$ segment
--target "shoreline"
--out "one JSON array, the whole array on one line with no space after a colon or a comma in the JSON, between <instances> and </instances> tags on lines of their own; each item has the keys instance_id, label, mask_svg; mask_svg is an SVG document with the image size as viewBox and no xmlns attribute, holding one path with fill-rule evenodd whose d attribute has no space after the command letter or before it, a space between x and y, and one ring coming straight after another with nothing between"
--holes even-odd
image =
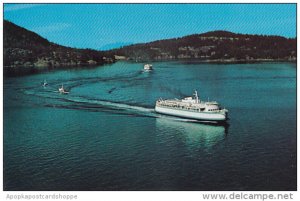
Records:
<instances>
[{"instance_id":1,"label":"shoreline","mask_svg":"<svg viewBox=\"0 0 300 201\"><path fill-rule=\"evenodd\" d=\"M116 60L115 62L111 63L107 63L96 65L76 65L72 66L72 65L50 66L38 66L40 67L32 66L4 66L3 71L4 77L14 77L30 75L46 72L59 70L72 69L87 69L99 67L107 65L116 63L120 61L131 62L135 61L133 60ZM196 59L165 59L157 60L159 59L156 59L152 60L147 60L149 61L141 60L136 63L153 62L175 61L179 61L196 62L203 64L207 63L212 64L246 64L263 63L282 62L293 63L297 63L297 60L275 59L256 59L248 60L244 59L240 60L224 59L204 60Z\"/></svg>"},{"instance_id":2,"label":"shoreline","mask_svg":"<svg viewBox=\"0 0 300 201\"><path fill-rule=\"evenodd\" d=\"M208 59L204 60L195 58L185 58L183 59L160 59L146 60L142 60L138 61L138 63L149 62L154 62L173 61L191 61L191 62L195 61L201 63L208 63L225 64L246 63L251 63L270 62L282 62L297 63L297 59L250 59L252 60L242 59L239 60L235 59ZM134 61L133 59L129 59L127 60L122 60L125 61Z\"/></svg>"},{"instance_id":3,"label":"shoreline","mask_svg":"<svg viewBox=\"0 0 300 201\"><path fill-rule=\"evenodd\" d=\"M102 63L104 64L88 65L71 65L51 66L38 66L40 67L32 66L19 66L15 67L9 66L4 66L3 71L4 77L16 77L30 75L37 74L45 72L52 72L60 70L64 70L71 69L73 70L78 69L91 69L107 65L114 64L112 63Z\"/></svg>"}]
</instances>

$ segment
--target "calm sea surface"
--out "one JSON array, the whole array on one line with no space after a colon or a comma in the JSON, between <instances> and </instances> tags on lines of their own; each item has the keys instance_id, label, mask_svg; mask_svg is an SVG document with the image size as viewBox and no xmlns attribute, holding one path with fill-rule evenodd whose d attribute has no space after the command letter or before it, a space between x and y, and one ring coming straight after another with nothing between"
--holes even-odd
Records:
<instances>
[{"instance_id":1,"label":"calm sea surface","mask_svg":"<svg viewBox=\"0 0 300 201\"><path fill-rule=\"evenodd\" d=\"M142 71L143 63L120 62L95 68L83 69L62 70L21 77L5 78L4 83L4 190L11 190L296 190L296 137L296 64L288 63L236 64L206 64L194 62L172 61L174 62L153 62L154 71L146 73ZM227 126L216 126L190 122L183 119L159 115L154 113L155 100L159 98L181 98L191 95L196 88L201 99L216 100L228 109L230 119ZM56 92L62 83L70 92L67 96ZM46 87L40 86L45 78L50 85Z\"/></svg>"}]
</instances>

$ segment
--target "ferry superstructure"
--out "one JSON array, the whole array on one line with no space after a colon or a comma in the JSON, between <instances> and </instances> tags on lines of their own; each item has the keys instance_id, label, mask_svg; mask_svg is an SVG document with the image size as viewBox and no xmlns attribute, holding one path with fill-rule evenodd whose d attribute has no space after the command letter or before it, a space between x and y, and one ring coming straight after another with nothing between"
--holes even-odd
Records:
<instances>
[{"instance_id":1,"label":"ferry superstructure","mask_svg":"<svg viewBox=\"0 0 300 201\"><path fill-rule=\"evenodd\" d=\"M194 94L194 98L192 97L187 97L183 99L179 100L180 99L170 99L166 100L160 99L156 101L155 110L157 113L174 116L185 118L198 120L203 121L213 121L215 122L226 121L228 116L228 110L224 108L222 109L216 101L202 101L199 99L197 91L196 90Z\"/></svg>"}]
</instances>

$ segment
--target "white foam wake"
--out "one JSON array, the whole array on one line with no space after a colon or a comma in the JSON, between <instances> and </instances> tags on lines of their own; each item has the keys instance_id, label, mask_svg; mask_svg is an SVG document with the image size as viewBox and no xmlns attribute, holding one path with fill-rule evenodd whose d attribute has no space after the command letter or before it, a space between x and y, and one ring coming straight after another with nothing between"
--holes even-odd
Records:
<instances>
[{"instance_id":1,"label":"white foam wake","mask_svg":"<svg viewBox=\"0 0 300 201\"><path fill-rule=\"evenodd\" d=\"M147 108L139 106L134 106L122 103L117 103L108 101L100 100L92 100L79 97L70 97L72 98L67 98L67 100L74 102L82 103L93 104L99 105L116 109L131 110L137 111L145 113L153 113L154 111L154 109Z\"/></svg>"}]
</instances>

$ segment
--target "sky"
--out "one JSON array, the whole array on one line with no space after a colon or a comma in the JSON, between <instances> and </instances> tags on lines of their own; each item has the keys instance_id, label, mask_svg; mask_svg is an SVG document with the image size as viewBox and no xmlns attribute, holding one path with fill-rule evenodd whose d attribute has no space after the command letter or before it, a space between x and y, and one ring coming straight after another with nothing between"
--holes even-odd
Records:
<instances>
[{"instance_id":1,"label":"sky","mask_svg":"<svg viewBox=\"0 0 300 201\"><path fill-rule=\"evenodd\" d=\"M4 4L4 19L8 20L20 26L33 31L52 42L70 47L100 49L104 50L129 44L148 42L156 40L179 37L187 35L217 30L225 30L238 33L273 35L278 35L286 37L296 37L296 4Z\"/></svg>"}]
</instances>

